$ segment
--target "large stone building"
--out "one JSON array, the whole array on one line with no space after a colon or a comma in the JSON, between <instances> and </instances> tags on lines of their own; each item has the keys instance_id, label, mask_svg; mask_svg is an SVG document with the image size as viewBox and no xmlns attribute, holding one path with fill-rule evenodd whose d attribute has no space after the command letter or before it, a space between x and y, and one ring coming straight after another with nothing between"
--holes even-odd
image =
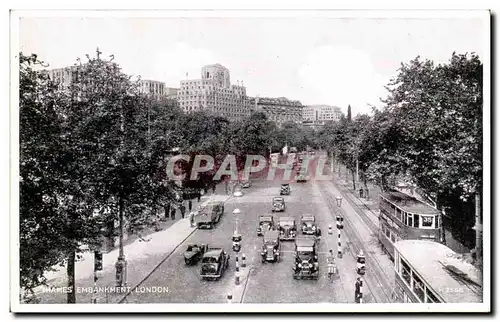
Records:
<instances>
[{"instance_id":1,"label":"large stone building","mask_svg":"<svg viewBox=\"0 0 500 322\"><path fill-rule=\"evenodd\" d=\"M260 97L256 97L251 100L254 106L254 110L264 112L270 120L274 121L280 127L283 123L288 122L300 123L302 120L302 113L303 106L300 101L293 101L283 97L278 98Z\"/></svg>"},{"instance_id":2,"label":"large stone building","mask_svg":"<svg viewBox=\"0 0 500 322\"><path fill-rule=\"evenodd\" d=\"M139 83L139 91L144 94L159 98L161 97L165 97L166 95L165 87L165 83L159 81L151 80L140 80Z\"/></svg>"},{"instance_id":3,"label":"large stone building","mask_svg":"<svg viewBox=\"0 0 500 322\"><path fill-rule=\"evenodd\" d=\"M53 82L58 83L59 88L61 89L65 89L69 87L69 86L76 77L77 70L76 72L76 66L68 66L70 67L66 67L60 68L47 70L43 71L48 74L49 77Z\"/></svg>"},{"instance_id":4,"label":"large stone building","mask_svg":"<svg viewBox=\"0 0 500 322\"><path fill-rule=\"evenodd\" d=\"M202 67L201 74L201 79L186 80L181 81L181 85L177 95L180 107L187 113L204 110L212 112L226 117L233 120L241 119L250 115L252 106L250 100L246 94L246 88L242 85L231 85L230 80L230 74L227 68L219 64L215 64Z\"/></svg>"},{"instance_id":5,"label":"large stone building","mask_svg":"<svg viewBox=\"0 0 500 322\"><path fill-rule=\"evenodd\" d=\"M325 105L309 105L303 107L302 121L302 125L310 127L316 128L324 126L327 122L332 121L339 121L343 114L340 108L335 106Z\"/></svg>"}]
</instances>

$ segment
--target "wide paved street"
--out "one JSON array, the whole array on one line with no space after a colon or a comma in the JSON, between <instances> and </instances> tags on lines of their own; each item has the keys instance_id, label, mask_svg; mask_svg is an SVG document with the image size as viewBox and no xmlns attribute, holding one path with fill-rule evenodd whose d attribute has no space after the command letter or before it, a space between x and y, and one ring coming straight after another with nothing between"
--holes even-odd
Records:
<instances>
[{"instance_id":1,"label":"wide paved street","mask_svg":"<svg viewBox=\"0 0 500 322\"><path fill-rule=\"evenodd\" d=\"M229 292L233 295L233 301L247 303L322 303L326 302L339 303L354 303L354 285L356 277L354 256L346 250L345 256L337 261L339 268L339 277L330 282L327 277L326 257L329 249L337 250L337 237L332 205L328 203L328 195L332 191L327 191L330 184L313 180L317 164L317 157L309 169L310 180L305 183L290 182L292 192L290 196L285 196L286 213L274 213L276 222L281 215L293 216L299 225L301 214L314 214L323 234L319 244L320 278L316 280L295 280L292 276L294 241L282 241L282 260L278 263L261 263L260 252L262 245L262 237L257 237L258 216L271 213L271 201L273 196L278 196L280 185L283 181L283 170L278 170L276 178L272 180L257 179L252 182L252 186L244 190L245 194L241 197L231 199L226 203L224 215L219 225L214 230L197 230L179 247L136 289L127 296L125 303L225 303ZM219 281L205 281L200 278L200 265L186 267L183 258L183 253L189 243L207 243L213 246L222 246L231 256L230 267ZM241 271L249 273L242 276L241 285L235 286L235 254L231 248L232 244L231 236L235 227L235 219L232 214L235 208L240 208L239 229L243 237L241 254L246 254L248 267ZM367 302L388 301L378 295L374 297L368 287L365 292ZM165 287L169 292L154 292L154 287ZM371 232L366 232L367 227L362 227L361 234L371 238ZM388 258L382 258L385 267L392 265ZM328 224L333 226L333 235L328 234ZM393 274L389 271L386 279L393 280ZM359 216L348 211L346 216ZM346 246L346 240L342 235L342 244ZM353 222L358 222L359 218L352 218ZM376 289L381 286L373 285Z\"/></svg>"}]
</instances>

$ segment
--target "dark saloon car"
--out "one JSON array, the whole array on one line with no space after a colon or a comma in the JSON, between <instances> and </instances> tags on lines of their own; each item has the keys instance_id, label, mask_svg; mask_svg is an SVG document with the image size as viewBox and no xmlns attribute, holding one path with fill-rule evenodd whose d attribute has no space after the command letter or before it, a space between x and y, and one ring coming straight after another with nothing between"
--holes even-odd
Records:
<instances>
[{"instance_id":1,"label":"dark saloon car","mask_svg":"<svg viewBox=\"0 0 500 322\"><path fill-rule=\"evenodd\" d=\"M283 184L281 184L280 191L280 195L290 195L291 191L290 185L287 183Z\"/></svg>"},{"instance_id":2,"label":"dark saloon car","mask_svg":"<svg viewBox=\"0 0 500 322\"><path fill-rule=\"evenodd\" d=\"M321 236L321 231L317 225L316 226L315 216L306 214L301 216L301 230L304 235L310 235Z\"/></svg>"},{"instance_id":3,"label":"dark saloon car","mask_svg":"<svg viewBox=\"0 0 500 322\"><path fill-rule=\"evenodd\" d=\"M278 222L279 228L279 232L280 240L295 240L296 236L296 223L294 218L292 217L280 217Z\"/></svg>"},{"instance_id":4,"label":"dark saloon car","mask_svg":"<svg viewBox=\"0 0 500 322\"><path fill-rule=\"evenodd\" d=\"M269 262L280 262L281 243L280 245L279 234L277 230L271 230L264 233L263 241L263 245L261 253L262 259L262 263Z\"/></svg>"},{"instance_id":5,"label":"dark saloon car","mask_svg":"<svg viewBox=\"0 0 500 322\"><path fill-rule=\"evenodd\" d=\"M274 197L272 201L272 212L284 212L286 207L285 205L285 201L283 197Z\"/></svg>"},{"instance_id":6,"label":"dark saloon car","mask_svg":"<svg viewBox=\"0 0 500 322\"><path fill-rule=\"evenodd\" d=\"M311 237L303 237L296 240L295 247L295 261L293 269L293 279L299 279L308 278L317 280L319 277L319 264L318 260L316 239Z\"/></svg>"},{"instance_id":7,"label":"dark saloon car","mask_svg":"<svg viewBox=\"0 0 500 322\"><path fill-rule=\"evenodd\" d=\"M275 225L273 216L271 215L261 215L259 219L259 225L257 229L257 234L258 236L262 236L264 232L275 229Z\"/></svg>"},{"instance_id":8,"label":"dark saloon car","mask_svg":"<svg viewBox=\"0 0 500 322\"><path fill-rule=\"evenodd\" d=\"M225 272L229 265L229 261L230 255L225 252L222 248L209 248L203 256L202 260L201 269L201 278L209 280L216 280L220 278Z\"/></svg>"}]
</instances>

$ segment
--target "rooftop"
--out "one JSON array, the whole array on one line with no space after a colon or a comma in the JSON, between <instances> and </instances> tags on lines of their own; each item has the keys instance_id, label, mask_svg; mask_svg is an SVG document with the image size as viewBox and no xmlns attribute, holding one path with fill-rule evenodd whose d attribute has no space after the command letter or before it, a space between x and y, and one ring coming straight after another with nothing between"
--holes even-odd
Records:
<instances>
[{"instance_id":1,"label":"rooftop","mask_svg":"<svg viewBox=\"0 0 500 322\"><path fill-rule=\"evenodd\" d=\"M405 259L412 267L426 282L446 303L477 303L482 302L482 294L481 287L482 283L479 272L473 265L468 263L460 257L462 256L456 253L448 247L440 243L422 240L403 240L395 243L396 248L401 257Z\"/></svg>"},{"instance_id":2,"label":"rooftop","mask_svg":"<svg viewBox=\"0 0 500 322\"><path fill-rule=\"evenodd\" d=\"M296 245L300 247L312 247L315 245L316 241L314 238L309 238L304 237L300 238L297 238L296 241Z\"/></svg>"},{"instance_id":3,"label":"rooftop","mask_svg":"<svg viewBox=\"0 0 500 322\"><path fill-rule=\"evenodd\" d=\"M390 201L394 203L405 212L421 214L439 214L439 211L429 205L426 204L413 197L398 191L386 191L382 196Z\"/></svg>"}]
</instances>

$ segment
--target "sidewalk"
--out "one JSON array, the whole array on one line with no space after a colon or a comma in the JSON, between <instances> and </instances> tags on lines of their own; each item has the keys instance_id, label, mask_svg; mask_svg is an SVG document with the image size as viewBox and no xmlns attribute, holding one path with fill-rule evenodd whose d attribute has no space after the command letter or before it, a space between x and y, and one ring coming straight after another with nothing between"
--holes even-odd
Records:
<instances>
[{"instance_id":1,"label":"sidewalk","mask_svg":"<svg viewBox=\"0 0 500 322\"><path fill-rule=\"evenodd\" d=\"M137 239L124 247L124 252L127 263L127 285L130 289L119 290L114 288L116 277L115 264L119 254L119 249L115 249L103 255L103 270L98 272L97 286L101 288L97 291L97 303L117 303L125 294L118 291L128 291L140 282L197 229L190 226L189 212L184 219L168 220L170 224L167 229L141 237L145 240ZM77 303L91 303L94 281L94 257L93 252L85 252L81 260L75 262L75 277L76 299ZM66 303L66 294L64 289L67 285L66 267L59 267L57 272L51 272L48 287L37 287L36 293L41 303ZM200 203L204 202L212 196L211 192L201 198ZM193 211L198 205L198 201L193 200ZM217 186L216 195L223 187ZM227 201L231 196L223 196ZM180 214L176 217L180 219Z\"/></svg>"}]
</instances>

